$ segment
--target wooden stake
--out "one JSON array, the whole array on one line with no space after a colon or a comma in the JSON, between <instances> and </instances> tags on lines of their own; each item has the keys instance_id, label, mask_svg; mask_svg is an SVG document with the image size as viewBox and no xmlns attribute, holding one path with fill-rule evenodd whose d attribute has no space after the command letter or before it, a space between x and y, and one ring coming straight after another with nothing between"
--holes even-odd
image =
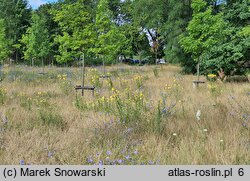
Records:
<instances>
[{"instance_id":1,"label":"wooden stake","mask_svg":"<svg viewBox=\"0 0 250 181\"><path fill-rule=\"evenodd\" d=\"M84 57L84 53L82 56L82 88L84 88L84 87L85 81L84 83L85 75L85 66ZM82 89L82 96L84 96L84 89Z\"/></svg>"},{"instance_id":2,"label":"wooden stake","mask_svg":"<svg viewBox=\"0 0 250 181\"><path fill-rule=\"evenodd\" d=\"M197 82L197 87L199 87L199 83L200 73L200 57L198 58L197 71L197 78L198 84Z\"/></svg>"},{"instance_id":3,"label":"wooden stake","mask_svg":"<svg viewBox=\"0 0 250 181\"><path fill-rule=\"evenodd\" d=\"M197 66L197 79L199 82L200 72L200 63L198 63Z\"/></svg>"},{"instance_id":4,"label":"wooden stake","mask_svg":"<svg viewBox=\"0 0 250 181\"><path fill-rule=\"evenodd\" d=\"M105 56L102 56L103 62L103 75L105 76L106 73L104 60L105 58ZM103 59L103 57L104 57L104 58Z\"/></svg>"},{"instance_id":5,"label":"wooden stake","mask_svg":"<svg viewBox=\"0 0 250 181\"><path fill-rule=\"evenodd\" d=\"M2 70L2 62L0 65L0 80L1 82Z\"/></svg>"},{"instance_id":6,"label":"wooden stake","mask_svg":"<svg viewBox=\"0 0 250 181\"><path fill-rule=\"evenodd\" d=\"M42 57L42 72L44 75L44 59Z\"/></svg>"}]
</instances>

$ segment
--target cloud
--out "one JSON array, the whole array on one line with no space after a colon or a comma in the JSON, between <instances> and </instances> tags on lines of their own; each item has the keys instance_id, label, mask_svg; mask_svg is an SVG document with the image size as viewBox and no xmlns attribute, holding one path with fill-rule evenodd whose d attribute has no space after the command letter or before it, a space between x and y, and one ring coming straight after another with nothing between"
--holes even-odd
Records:
<instances>
[{"instance_id":1,"label":"cloud","mask_svg":"<svg viewBox=\"0 0 250 181\"><path fill-rule=\"evenodd\" d=\"M45 0L29 0L29 3L33 9L37 9L39 6L47 3Z\"/></svg>"}]
</instances>

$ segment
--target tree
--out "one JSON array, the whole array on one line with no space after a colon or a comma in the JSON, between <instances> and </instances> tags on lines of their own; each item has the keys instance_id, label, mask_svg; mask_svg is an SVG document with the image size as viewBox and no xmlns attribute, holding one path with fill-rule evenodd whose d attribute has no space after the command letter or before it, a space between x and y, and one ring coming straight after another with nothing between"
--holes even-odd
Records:
<instances>
[{"instance_id":1,"label":"tree","mask_svg":"<svg viewBox=\"0 0 250 181\"><path fill-rule=\"evenodd\" d=\"M198 67L197 71L198 75L198 80L199 78L199 65L201 61L200 59L202 54L209 50L221 41L223 40L225 35L224 32L226 25L223 19L223 17L221 13L214 15L212 13L212 9L210 5L207 9L206 6L206 2L202 0L193 0L191 5L193 10L192 20L189 23L187 29L187 35L182 35L180 39L180 43L184 50L186 52L191 54L194 60L194 61L198 63Z\"/></svg>"},{"instance_id":2,"label":"tree","mask_svg":"<svg viewBox=\"0 0 250 181\"><path fill-rule=\"evenodd\" d=\"M29 25L31 14L31 9L28 5L28 1L26 0L0 0L0 18L4 20L4 23L6 31L6 37L9 43L9 47L11 51L11 58L14 58L16 61L21 59L22 53L19 51L23 48L20 47L22 46L19 41Z\"/></svg>"},{"instance_id":3,"label":"tree","mask_svg":"<svg viewBox=\"0 0 250 181\"><path fill-rule=\"evenodd\" d=\"M141 28L133 24L128 24L125 29L127 30L128 37L126 37L130 40L134 56L135 55L139 55L139 59L141 60L144 55L144 57L148 55L149 55L150 50L150 46L148 38L145 32L142 31Z\"/></svg>"},{"instance_id":4,"label":"tree","mask_svg":"<svg viewBox=\"0 0 250 181\"><path fill-rule=\"evenodd\" d=\"M55 36L55 43L58 43L59 47L59 55L56 55L56 59L59 63L63 63L73 61L76 57L78 60L83 53L87 53L88 49L94 45L95 41L95 33L93 20L95 17L93 6L94 1L82 0L78 0L73 2L66 2L61 4L60 8L56 9L52 12L55 22L57 22L60 28L61 33Z\"/></svg>"},{"instance_id":5,"label":"tree","mask_svg":"<svg viewBox=\"0 0 250 181\"><path fill-rule=\"evenodd\" d=\"M132 7L133 7L132 11L133 23L141 27L143 31L146 31L148 35L151 42L151 48L152 52L154 55L155 59L165 56L163 51L165 42L163 36L162 36L164 33L162 28L164 24L167 20L168 14L168 0L141 0L139 1L132 1Z\"/></svg>"},{"instance_id":6,"label":"tree","mask_svg":"<svg viewBox=\"0 0 250 181\"><path fill-rule=\"evenodd\" d=\"M9 53L8 44L5 33L4 21L1 18L0 20L0 80L1 82L2 72L2 65L4 61L8 56Z\"/></svg>"},{"instance_id":7,"label":"tree","mask_svg":"<svg viewBox=\"0 0 250 181\"><path fill-rule=\"evenodd\" d=\"M96 38L94 47L89 50L97 54L103 55L107 57L108 57L111 61L116 58L116 56L123 52L125 48L126 50L128 45L128 40L127 40L125 35L121 30L112 20L112 13L110 9L109 8L108 0L100 0L98 6L97 6L95 22Z\"/></svg>"},{"instance_id":8,"label":"tree","mask_svg":"<svg viewBox=\"0 0 250 181\"><path fill-rule=\"evenodd\" d=\"M21 42L25 44L24 57L27 60L35 58L37 60L42 60L42 64L44 64L44 58L46 58L48 57L51 50L50 47L51 45L49 39L49 34L47 29L46 26L44 17L40 16L35 12L32 15L32 20L31 27L28 28L26 33L27 34L23 35Z\"/></svg>"},{"instance_id":9,"label":"tree","mask_svg":"<svg viewBox=\"0 0 250 181\"><path fill-rule=\"evenodd\" d=\"M9 53L8 44L5 33L4 21L1 18L0 21L0 66L6 58L7 58Z\"/></svg>"},{"instance_id":10,"label":"tree","mask_svg":"<svg viewBox=\"0 0 250 181\"><path fill-rule=\"evenodd\" d=\"M43 17L43 19L45 22L45 27L48 31L49 37L49 41L51 45L49 54L47 59L47 63L53 63L55 59L54 55L58 54L58 44L54 42L54 37L60 33L60 29L58 23L54 21L53 17L54 18L52 13L51 13L54 9L59 8L60 3L56 3L54 4L45 4L40 6L36 11L37 14L41 17Z\"/></svg>"},{"instance_id":11,"label":"tree","mask_svg":"<svg viewBox=\"0 0 250 181\"><path fill-rule=\"evenodd\" d=\"M163 34L165 41L165 51L164 49L166 59L170 62L173 63L181 63L184 72L188 73L195 72L195 67L192 59L190 55L190 54L184 52L179 42L180 35L186 32L186 27L187 29L188 23L192 17L191 0L169 0L169 5L167 20L164 24L163 27Z\"/></svg>"},{"instance_id":12,"label":"tree","mask_svg":"<svg viewBox=\"0 0 250 181\"><path fill-rule=\"evenodd\" d=\"M245 65L250 59L250 13L249 9L250 5L250 1L244 0L239 1L235 2L230 1L230 3L226 7L224 11L224 18L229 22L227 28L227 35L224 41L220 41L217 45L213 47L207 52L203 56L203 60L208 60L202 62L202 69L204 73L217 73L218 70L222 69L225 75L240 75L245 74L247 69Z\"/></svg>"},{"instance_id":13,"label":"tree","mask_svg":"<svg viewBox=\"0 0 250 181\"><path fill-rule=\"evenodd\" d=\"M115 21L119 28L123 33L125 36L127 40L127 48L122 48L122 53L125 57L128 56L132 57L134 55L139 55L139 57L140 61L142 57L146 57L150 56L151 52L150 51L150 45L149 40L147 36L147 34L139 24L133 20L133 4L130 0L126 0L121 2L117 11L119 11L114 14L119 14L115 17Z\"/></svg>"}]
</instances>

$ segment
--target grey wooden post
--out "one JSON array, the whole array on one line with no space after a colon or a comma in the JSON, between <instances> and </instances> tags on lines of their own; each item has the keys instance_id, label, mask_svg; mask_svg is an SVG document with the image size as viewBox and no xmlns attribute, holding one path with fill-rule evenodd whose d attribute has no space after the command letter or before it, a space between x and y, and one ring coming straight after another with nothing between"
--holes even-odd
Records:
<instances>
[{"instance_id":1,"label":"grey wooden post","mask_svg":"<svg viewBox=\"0 0 250 181\"><path fill-rule=\"evenodd\" d=\"M2 67L3 67L1 63L0 64L0 80L1 82L2 72Z\"/></svg>"},{"instance_id":2,"label":"grey wooden post","mask_svg":"<svg viewBox=\"0 0 250 181\"><path fill-rule=\"evenodd\" d=\"M42 72L44 75L44 59L42 57Z\"/></svg>"},{"instance_id":3,"label":"grey wooden post","mask_svg":"<svg viewBox=\"0 0 250 181\"><path fill-rule=\"evenodd\" d=\"M200 71L200 57L198 57L197 71L197 87L199 87Z\"/></svg>"},{"instance_id":4,"label":"grey wooden post","mask_svg":"<svg viewBox=\"0 0 250 181\"><path fill-rule=\"evenodd\" d=\"M104 61L105 57L106 56L102 56L103 62L103 75L104 77L106 73L105 66L105 61L104 63L105 59ZM104 58L103 59L103 57L104 57Z\"/></svg>"},{"instance_id":5,"label":"grey wooden post","mask_svg":"<svg viewBox=\"0 0 250 181\"><path fill-rule=\"evenodd\" d=\"M200 63L198 61L197 68L197 79L199 82L200 72Z\"/></svg>"},{"instance_id":6,"label":"grey wooden post","mask_svg":"<svg viewBox=\"0 0 250 181\"><path fill-rule=\"evenodd\" d=\"M85 62L84 57L84 53L82 56L82 96L84 96L84 88L85 84L84 86L85 82L84 83L85 76L85 64L84 60Z\"/></svg>"}]
</instances>

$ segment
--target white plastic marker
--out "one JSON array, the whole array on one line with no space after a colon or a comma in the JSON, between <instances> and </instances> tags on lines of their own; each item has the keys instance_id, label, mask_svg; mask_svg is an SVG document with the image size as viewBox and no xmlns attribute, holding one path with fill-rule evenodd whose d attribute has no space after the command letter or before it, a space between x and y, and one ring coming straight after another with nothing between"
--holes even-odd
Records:
<instances>
[{"instance_id":1,"label":"white plastic marker","mask_svg":"<svg viewBox=\"0 0 250 181\"><path fill-rule=\"evenodd\" d=\"M196 114L196 117L198 121L200 121L201 111L199 109Z\"/></svg>"}]
</instances>

